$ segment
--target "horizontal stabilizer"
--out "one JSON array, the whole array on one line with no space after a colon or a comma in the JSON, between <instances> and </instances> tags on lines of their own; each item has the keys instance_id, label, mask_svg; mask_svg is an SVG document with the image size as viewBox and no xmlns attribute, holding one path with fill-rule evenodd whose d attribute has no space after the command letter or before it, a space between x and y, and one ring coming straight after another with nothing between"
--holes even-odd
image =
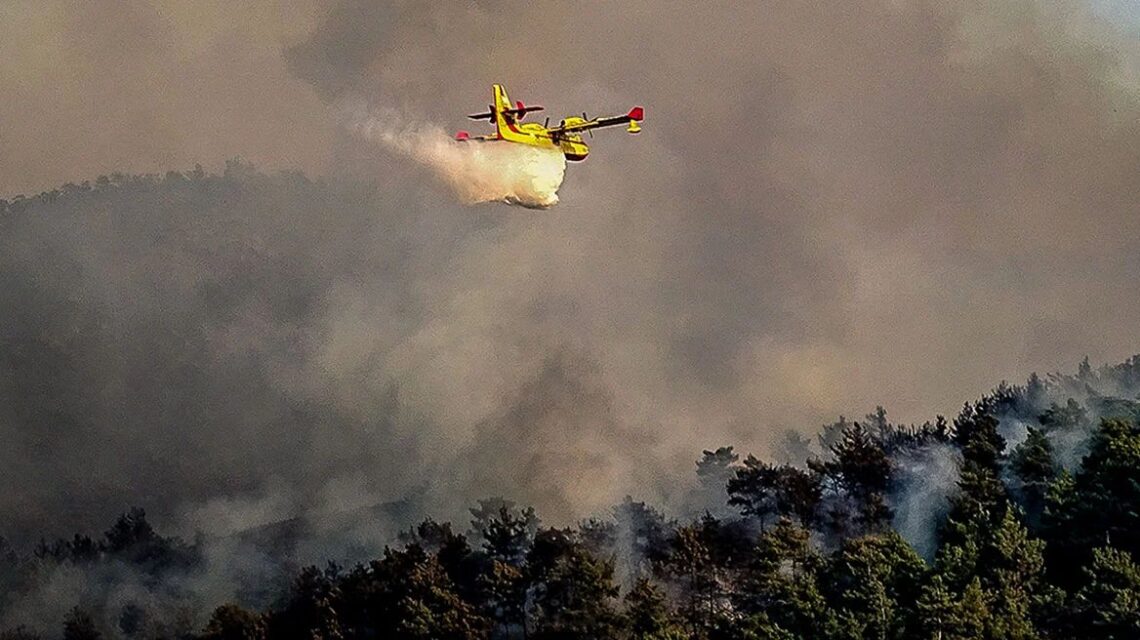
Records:
<instances>
[{"instance_id":1,"label":"horizontal stabilizer","mask_svg":"<svg viewBox=\"0 0 1140 640\"><path fill-rule=\"evenodd\" d=\"M517 101L515 109L504 110L502 113L512 115L521 120L528 113L540 111L544 110L544 107L538 105L530 106L526 106L522 101Z\"/></svg>"}]
</instances>

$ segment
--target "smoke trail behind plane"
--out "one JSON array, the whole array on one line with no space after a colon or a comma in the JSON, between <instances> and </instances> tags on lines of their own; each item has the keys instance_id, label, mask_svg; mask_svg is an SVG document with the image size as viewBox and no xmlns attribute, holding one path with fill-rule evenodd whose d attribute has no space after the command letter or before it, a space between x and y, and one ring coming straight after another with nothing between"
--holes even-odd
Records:
<instances>
[{"instance_id":1,"label":"smoke trail behind plane","mask_svg":"<svg viewBox=\"0 0 1140 640\"><path fill-rule=\"evenodd\" d=\"M537 209L546 209L558 203L557 192L563 181L566 165L565 157L557 151L498 141L478 142L459 142L453 139L440 127L429 124L409 122L394 111L366 112L357 109L357 115L349 118L349 128L366 139L377 142L430 168L465 203L499 202Z\"/></svg>"}]
</instances>

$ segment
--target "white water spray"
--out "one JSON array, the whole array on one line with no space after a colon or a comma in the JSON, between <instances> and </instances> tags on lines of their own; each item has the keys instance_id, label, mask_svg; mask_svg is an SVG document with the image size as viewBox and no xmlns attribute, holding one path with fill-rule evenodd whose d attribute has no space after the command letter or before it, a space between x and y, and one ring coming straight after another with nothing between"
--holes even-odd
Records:
<instances>
[{"instance_id":1,"label":"white water spray","mask_svg":"<svg viewBox=\"0 0 1140 640\"><path fill-rule=\"evenodd\" d=\"M349 118L349 128L366 139L378 142L432 169L438 177L451 187L464 203L498 202L538 209L548 208L558 203L557 192L563 181L566 165L565 157L559 151L500 141L460 142L453 139L441 128L435 125L410 122L395 111L356 110Z\"/></svg>"}]
</instances>

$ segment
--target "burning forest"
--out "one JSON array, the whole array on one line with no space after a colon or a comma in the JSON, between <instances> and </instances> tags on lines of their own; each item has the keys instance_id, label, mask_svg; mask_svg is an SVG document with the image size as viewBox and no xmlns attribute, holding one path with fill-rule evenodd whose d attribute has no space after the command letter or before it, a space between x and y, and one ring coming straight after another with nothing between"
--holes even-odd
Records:
<instances>
[{"instance_id":1,"label":"burning forest","mask_svg":"<svg viewBox=\"0 0 1140 640\"><path fill-rule=\"evenodd\" d=\"M46 1L0 4L0 640L561 639L1059 640L1140 638L1140 362L1135 319L1140 317L1140 15L1127 0L864 0L848 3L557 3L532 0Z\"/></svg>"}]
</instances>

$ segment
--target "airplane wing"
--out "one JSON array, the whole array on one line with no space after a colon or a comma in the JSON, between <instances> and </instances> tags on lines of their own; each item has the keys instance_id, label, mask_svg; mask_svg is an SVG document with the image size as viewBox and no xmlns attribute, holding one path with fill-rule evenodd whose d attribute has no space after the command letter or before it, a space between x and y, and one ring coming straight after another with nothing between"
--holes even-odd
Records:
<instances>
[{"instance_id":1,"label":"airplane wing","mask_svg":"<svg viewBox=\"0 0 1140 640\"><path fill-rule=\"evenodd\" d=\"M598 118L578 123L561 125L549 129L550 134L556 136L560 134L584 131L604 127L628 124L644 120L644 109L640 107L634 107L626 115ZM630 128L632 132L640 131L639 127L633 124Z\"/></svg>"},{"instance_id":2,"label":"airplane wing","mask_svg":"<svg viewBox=\"0 0 1140 640\"><path fill-rule=\"evenodd\" d=\"M455 136L454 140L461 142L476 141L480 142L482 141L497 140L500 138L496 135L486 135L472 136L466 131L459 131Z\"/></svg>"},{"instance_id":3,"label":"airplane wing","mask_svg":"<svg viewBox=\"0 0 1140 640\"><path fill-rule=\"evenodd\" d=\"M544 110L544 106L534 105L529 106L519 101L514 109L502 109L500 113L511 116L519 120L523 119L527 113L530 113ZM470 120L487 120L494 123L495 115L495 107L489 104L487 113L471 114L467 116Z\"/></svg>"}]
</instances>

